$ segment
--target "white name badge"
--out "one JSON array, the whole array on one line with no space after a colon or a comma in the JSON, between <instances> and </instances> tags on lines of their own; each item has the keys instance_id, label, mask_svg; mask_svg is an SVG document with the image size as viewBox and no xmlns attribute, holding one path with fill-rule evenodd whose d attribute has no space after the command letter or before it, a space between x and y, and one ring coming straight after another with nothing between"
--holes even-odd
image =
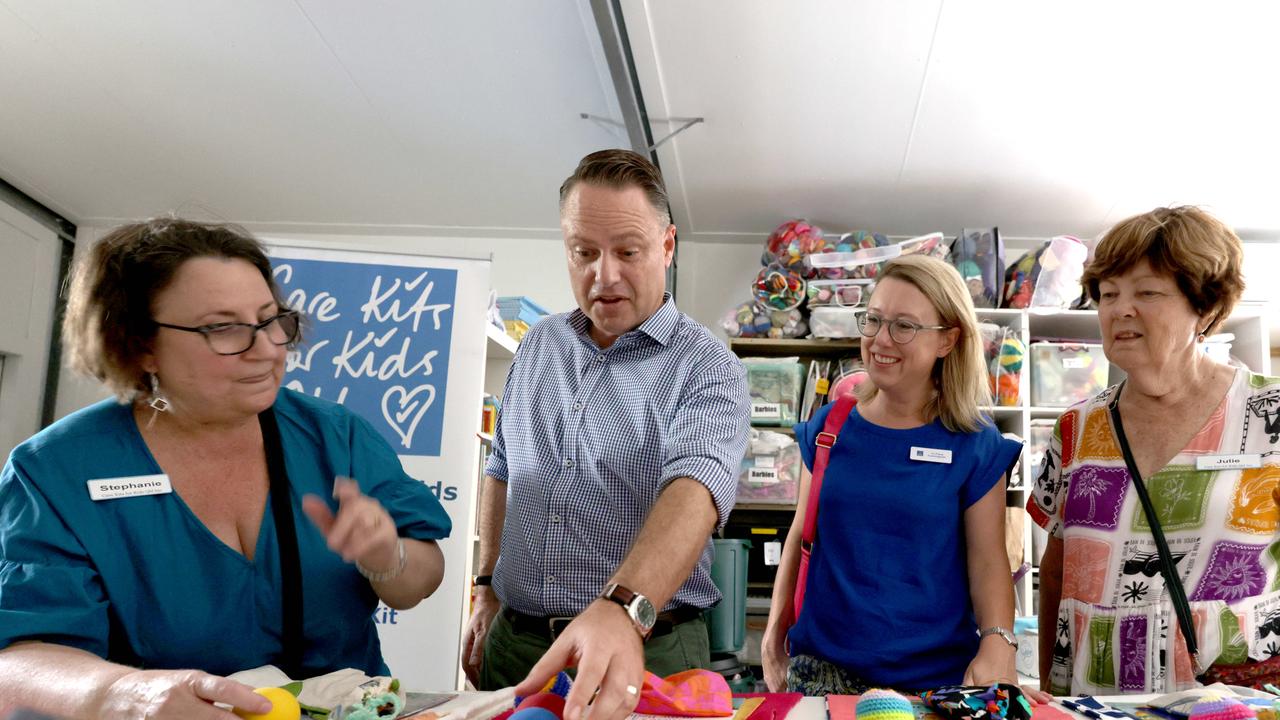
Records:
<instances>
[{"instance_id":1,"label":"white name badge","mask_svg":"<svg viewBox=\"0 0 1280 720\"><path fill-rule=\"evenodd\" d=\"M1207 456L1200 456L1196 458L1196 470L1248 469L1254 469L1262 467L1261 454L1250 454Z\"/></svg>"},{"instance_id":2,"label":"white name badge","mask_svg":"<svg viewBox=\"0 0 1280 720\"><path fill-rule=\"evenodd\" d=\"M87 481L88 490L92 500L97 501L150 495L167 494L172 492L171 482L167 475L163 474L102 479Z\"/></svg>"},{"instance_id":3,"label":"white name badge","mask_svg":"<svg viewBox=\"0 0 1280 720\"><path fill-rule=\"evenodd\" d=\"M912 446L910 450L909 458L914 461L928 462L946 464L951 464L952 460L952 454L951 450L919 447Z\"/></svg>"}]
</instances>

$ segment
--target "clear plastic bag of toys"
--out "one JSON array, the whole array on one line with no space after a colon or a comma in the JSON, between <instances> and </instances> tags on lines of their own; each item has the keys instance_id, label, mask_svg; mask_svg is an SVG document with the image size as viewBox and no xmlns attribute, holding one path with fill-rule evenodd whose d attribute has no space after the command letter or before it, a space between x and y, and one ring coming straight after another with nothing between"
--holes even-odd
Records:
<instances>
[{"instance_id":1,"label":"clear plastic bag of toys","mask_svg":"<svg viewBox=\"0 0 1280 720\"><path fill-rule=\"evenodd\" d=\"M785 222L773 231L766 241L766 247L762 259L762 265L778 267L798 274L805 278L817 277L818 273L806 262L809 255L832 251L835 247L825 236L822 229L803 220L798 219Z\"/></svg>"},{"instance_id":2,"label":"clear plastic bag of toys","mask_svg":"<svg viewBox=\"0 0 1280 720\"><path fill-rule=\"evenodd\" d=\"M800 274L777 265L770 265L761 269L752 285L752 290L756 303L771 310L788 311L799 307L806 300L806 281Z\"/></svg>"},{"instance_id":3,"label":"clear plastic bag of toys","mask_svg":"<svg viewBox=\"0 0 1280 720\"><path fill-rule=\"evenodd\" d=\"M729 310L721 320L720 326L728 337L757 338L791 338L804 337L808 332L808 325L800 309L774 310L764 307L753 301L747 301Z\"/></svg>"},{"instance_id":4,"label":"clear plastic bag of toys","mask_svg":"<svg viewBox=\"0 0 1280 720\"><path fill-rule=\"evenodd\" d=\"M796 502L801 464L801 456L798 445L793 438L781 433L764 430L751 429L747 451L741 463L737 498L738 502L791 504Z\"/></svg>"},{"instance_id":5,"label":"clear plastic bag of toys","mask_svg":"<svg viewBox=\"0 0 1280 720\"><path fill-rule=\"evenodd\" d=\"M751 421L753 425L790 426L797 422L806 370L804 364L800 363L798 357L771 358L748 357L741 360L747 372L747 382L752 405Z\"/></svg>"},{"instance_id":6,"label":"clear plastic bag of toys","mask_svg":"<svg viewBox=\"0 0 1280 720\"><path fill-rule=\"evenodd\" d=\"M809 309L825 306L858 307L863 306L869 297L874 286L875 281L871 279L837 279L833 280L807 280L807 298L806 305Z\"/></svg>"},{"instance_id":7,"label":"clear plastic bag of toys","mask_svg":"<svg viewBox=\"0 0 1280 720\"><path fill-rule=\"evenodd\" d=\"M990 387L995 405L1003 407L1017 406L1020 402L1021 382L1026 350L1025 346L1015 332L1009 328L992 323L983 322L978 325L983 341L984 356L988 370Z\"/></svg>"}]
</instances>

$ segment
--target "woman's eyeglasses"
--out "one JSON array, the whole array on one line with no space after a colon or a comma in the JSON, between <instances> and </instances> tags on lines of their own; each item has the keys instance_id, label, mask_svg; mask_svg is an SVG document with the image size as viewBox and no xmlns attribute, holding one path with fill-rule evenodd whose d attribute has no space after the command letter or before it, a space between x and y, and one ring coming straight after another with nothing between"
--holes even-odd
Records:
<instances>
[{"instance_id":1,"label":"woman's eyeglasses","mask_svg":"<svg viewBox=\"0 0 1280 720\"><path fill-rule=\"evenodd\" d=\"M924 325L901 318L890 320L869 312L865 312L858 316L857 320L859 332L867 338L875 338L883 326L887 326L890 338L898 344L906 344L912 341L920 330L943 330L951 328L945 325Z\"/></svg>"},{"instance_id":2,"label":"woman's eyeglasses","mask_svg":"<svg viewBox=\"0 0 1280 720\"><path fill-rule=\"evenodd\" d=\"M288 345L295 342L299 335L299 314L295 311L290 310L279 313L256 324L240 323L215 323L192 327L182 326L153 321L159 327L201 334L212 351L220 355L233 355L242 354L252 348L259 331L264 331L269 341L278 346Z\"/></svg>"}]
</instances>

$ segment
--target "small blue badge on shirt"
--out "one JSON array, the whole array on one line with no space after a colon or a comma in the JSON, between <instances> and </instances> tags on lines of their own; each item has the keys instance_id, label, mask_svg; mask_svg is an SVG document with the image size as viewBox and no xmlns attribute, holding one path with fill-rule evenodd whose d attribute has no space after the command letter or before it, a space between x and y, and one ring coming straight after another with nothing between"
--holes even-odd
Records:
<instances>
[{"instance_id":1,"label":"small blue badge on shirt","mask_svg":"<svg viewBox=\"0 0 1280 720\"><path fill-rule=\"evenodd\" d=\"M172 493L171 481L165 473L156 475L136 476L91 480L87 481L88 490L92 500L96 501Z\"/></svg>"},{"instance_id":2,"label":"small blue badge on shirt","mask_svg":"<svg viewBox=\"0 0 1280 720\"><path fill-rule=\"evenodd\" d=\"M945 464L951 464L952 460L952 453L950 450L929 448L914 446L910 448L909 459L913 461L927 462Z\"/></svg>"}]
</instances>

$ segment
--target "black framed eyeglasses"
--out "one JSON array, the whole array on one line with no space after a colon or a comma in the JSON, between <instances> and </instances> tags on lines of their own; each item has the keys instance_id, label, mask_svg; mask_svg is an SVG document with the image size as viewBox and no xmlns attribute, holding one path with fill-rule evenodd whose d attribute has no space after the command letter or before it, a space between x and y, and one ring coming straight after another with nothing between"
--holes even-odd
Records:
<instances>
[{"instance_id":1,"label":"black framed eyeglasses","mask_svg":"<svg viewBox=\"0 0 1280 720\"><path fill-rule=\"evenodd\" d=\"M255 324L243 323L215 323L192 327L164 323L153 320L156 326L176 330L201 334L212 351L220 355L233 355L242 354L252 348L259 331L264 331L269 341L278 346L290 345L298 340L300 321L298 312L289 309Z\"/></svg>"},{"instance_id":2,"label":"black framed eyeglasses","mask_svg":"<svg viewBox=\"0 0 1280 720\"><path fill-rule=\"evenodd\" d=\"M887 326L890 338L898 344L906 344L912 341L920 330L941 330L950 329L951 326L943 325L924 325L901 318L889 320L871 312L865 312L858 316L858 330L864 336L870 338L876 337L883 326Z\"/></svg>"}]
</instances>

